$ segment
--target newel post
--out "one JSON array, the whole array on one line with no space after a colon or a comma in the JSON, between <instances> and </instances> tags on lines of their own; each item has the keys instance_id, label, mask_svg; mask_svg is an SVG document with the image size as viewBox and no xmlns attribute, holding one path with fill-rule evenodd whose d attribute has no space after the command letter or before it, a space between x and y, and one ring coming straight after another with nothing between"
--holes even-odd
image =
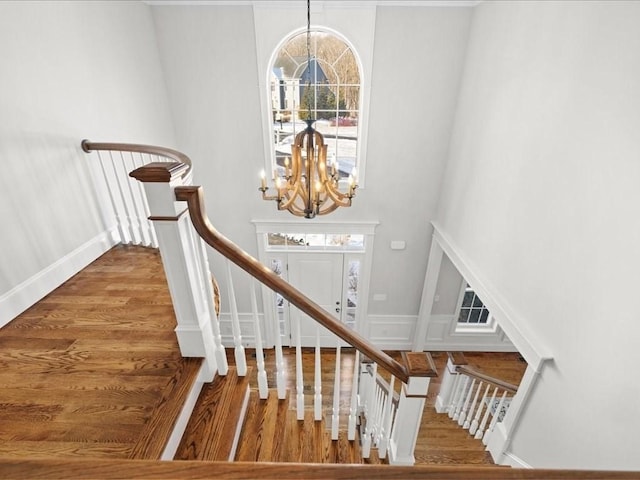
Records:
<instances>
[{"instance_id":1,"label":"newel post","mask_svg":"<svg viewBox=\"0 0 640 480\"><path fill-rule=\"evenodd\" d=\"M446 367L441 380L440 389L436 398L435 409L438 413L447 413L453 399L456 378L458 374L456 370L456 366L467 365L466 360L462 352L447 352L448 358Z\"/></svg>"},{"instance_id":2,"label":"newel post","mask_svg":"<svg viewBox=\"0 0 640 480\"><path fill-rule=\"evenodd\" d=\"M411 465L415 464L414 452L430 381L432 377L437 377L437 372L432 357L428 352L403 352L403 359L409 375L409 381L402 386L395 420L391 435L389 447L389 463L395 465Z\"/></svg>"},{"instance_id":3,"label":"newel post","mask_svg":"<svg viewBox=\"0 0 640 480\"><path fill-rule=\"evenodd\" d=\"M183 184L183 174L189 167L182 163L153 162L133 171L129 175L143 183L149 206L150 216L156 231L160 252L168 283L177 322L175 330L181 353L185 357L205 357L208 369L205 381L211 381L216 371L220 370L222 374L226 374L226 363L220 366L220 359L225 356L218 351L212 324L216 317L211 300L208 295L211 291L210 274L202 263L201 243L199 237L195 237L187 209L184 203L175 201L174 188Z\"/></svg>"}]
</instances>

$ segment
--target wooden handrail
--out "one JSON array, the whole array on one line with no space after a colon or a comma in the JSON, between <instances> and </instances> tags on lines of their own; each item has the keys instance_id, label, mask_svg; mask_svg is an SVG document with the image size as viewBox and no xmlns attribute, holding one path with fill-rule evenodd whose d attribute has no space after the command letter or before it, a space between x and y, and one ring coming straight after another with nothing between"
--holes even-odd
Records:
<instances>
[{"instance_id":1,"label":"wooden handrail","mask_svg":"<svg viewBox=\"0 0 640 480\"><path fill-rule=\"evenodd\" d=\"M176 150L163 147L149 145L121 143L99 142L94 142L84 139L81 143L82 150L88 153L95 151L122 151L142 153L155 155L170 159L174 161L188 165L188 168L182 176L188 175L192 167L191 159L183 153Z\"/></svg>"},{"instance_id":2,"label":"wooden handrail","mask_svg":"<svg viewBox=\"0 0 640 480\"><path fill-rule=\"evenodd\" d=\"M407 368L373 345L366 339L350 329L336 319L329 313L298 290L273 272L267 267L215 230L206 215L202 187L198 186L181 186L175 188L176 200L187 202L190 216L195 229L208 244L231 261L274 291L280 294L291 303L365 355L375 361L390 373L394 375L404 383L408 383L409 375Z\"/></svg>"},{"instance_id":3,"label":"wooden handrail","mask_svg":"<svg viewBox=\"0 0 640 480\"><path fill-rule=\"evenodd\" d=\"M471 368L467 366L463 365L458 365L455 369L457 373L464 374L468 376L484 382L492 384L505 390L513 394L517 393L518 386L508 383L485 374L478 372Z\"/></svg>"},{"instance_id":4,"label":"wooden handrail","mask_svg":"<svg viewBox=\"0 0 640 480\"><path fill-rule=\"evenodd\" d=\"M83 459L61 458L57 459L0 458L0 471L3 477L16 480L59 479L77 480L86 479L174 479L179 478L202 479L244 479L249 478L272 479L361 479L370 480L375 479L484 480L523 480L534 479L557 480L609 480L638 479L638 472L620 471L522 469L487 466L443 466L425 465L403 466L355 464L313 464L291 463L250 462L168 461L106 459L95 458Z\"/></svg>"}]
</instances>

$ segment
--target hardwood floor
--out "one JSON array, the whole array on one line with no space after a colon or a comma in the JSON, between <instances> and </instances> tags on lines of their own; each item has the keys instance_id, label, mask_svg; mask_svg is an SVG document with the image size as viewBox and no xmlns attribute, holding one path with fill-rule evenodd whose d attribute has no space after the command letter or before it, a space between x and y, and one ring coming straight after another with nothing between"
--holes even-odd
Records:
<instances>
[{"instance_id":1,"label":"hardwood floor","mask_svg":"<svg viewBox=\"0 0 640 480\"><path fill-rule=\"evenodd\" d=\"M181 358L174 333L175 319L160 258L156 251L137 247L117 246L0 330L0 457L11 458L45 457L71 457L134 458L140 452L140 442L155 438L149 428L165 404L171 386L185 371L194 369L189 360ZM260 401L253 390L247 419L254 416L261 429L259 433L247 431L235 458L258 461L311 461L317 456L329 462L359 463L359 452L343 436L336 442L329 441L335 359L332 353L323 353L323 380L322 389L325 421L318 425L309 415L313 410L313 351L304 352L305 421L295 421L295 381L293 349L284 349L289 393L286 400L274 402L275 392L271 392L269 401ZM446 417L436 415L433 406L440 381L432 380L415 456L419 464L491 464L490 459L479 442L470 441L468 434ZM512 383L518 384L526 366L515 354L468 354L469 365ZM353 371L354 354L352 349L343 349L340 394L341 429L346 427L350 398L349 386ZM269 386L275 385L274 350L266 350ZM445 353L434 353L438 371L444 370ZM248 350L248 359L255 377L255 359ZM310 444L313 438L326 440L323 446ZM249 438L257 445L257 452L248 448ZM276 425L267 425L264 420L275 416ZM265 404L266 414L257 409L261 402ZM379 463L375 455L368 463Z\"/></svg>"},{"instance_id":2,"label":"hardwood floor","mask_svg":"<svg viewBox=\"0 0 640 480\"><path fill-rule=\"evenodd\" d=\"M181 357L173 330L175 319L163 269L157 251L136 247L117 246L0 330L0 456L17 458L82 456L127 458L131 456L164 392L188 360Z\"/></svg>"}]
</instances>

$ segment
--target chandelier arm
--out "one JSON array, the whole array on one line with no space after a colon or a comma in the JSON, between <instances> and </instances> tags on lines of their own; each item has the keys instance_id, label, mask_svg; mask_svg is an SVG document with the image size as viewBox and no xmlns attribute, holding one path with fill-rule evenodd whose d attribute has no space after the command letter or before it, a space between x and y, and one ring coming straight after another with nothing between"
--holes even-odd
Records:
<instances>
[{"instance_id":1,"label":"chandelier arm","mask_svg":"<svg viewBox=\"0 0 640 480\"><path fill-rule=\"evenodd\" d=\"M346 206L344 205L339 205L335 203L332 203L332 204L323 209L319 209L317 213L318 215L322 215L330 213L334 211L341 206Z\"/></svg>"},{"instance_id":2,"label":"chandelier arm","mask_svg":"<svg viewBox=\"0 0 640 480\"><path fill-rule=\"evenodd\" d=\"M331 186L331 188L327 188L327 195L332 199L334 203L339 204L337 205L345 207L351 205L351 199L348 194L343 193Z\"/></svg>"},{"instance_id":3,"label":"chandelier arm","mask_svg":"<svg viewBox=\"0 0 640 480\"><path fill-rule=\"evenodd\" d=\"M290 205L293 204L296 198L296 193L291 194L291 192L287 190L281 197L281 201L279 202L278 207L281 210L289 210Z\"/></svg>"}]
</instances>

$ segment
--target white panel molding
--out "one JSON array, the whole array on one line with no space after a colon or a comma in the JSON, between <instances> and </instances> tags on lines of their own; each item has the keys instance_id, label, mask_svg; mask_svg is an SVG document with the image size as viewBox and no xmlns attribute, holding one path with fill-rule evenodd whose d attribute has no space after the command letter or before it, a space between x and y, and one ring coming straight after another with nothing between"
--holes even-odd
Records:
<instances>
[{"instance_id":1,"label":"white panel molding","mask_svg":"<svg viewBox=\"0 0 640 480\"><path fill-rule=\"evenodd\" d=\"M417 319L417 315L369 315L368 320L369 334L368 339L378 347L383 349L410 350L412 346L414 333Z\"/></svg>"},{"instance_id":2,"label":"white panel molding","mask_svg":"<svg viewBox=\"0 0 640 480\"><path fill-rule=\"evenodd\" d=\"M431 315L429 319L424 345L424 350L429 351L450 351L454 350L473 351L513 352L518 350L504 334L500 328L496 330L489 329L485 331L480 330L476 331L456 332L455 327L457 326L455 315Z\"/></svg>"},{"instance_id":3,"label":"white panel molding","mask_svg":"<svg viewBox=\"0 0 640 480\"><path fill-rule=\"evenodd\" d=\"M112 231L106 230L10 290L6 293L0 296L0 328L4 326L18 315L37 302L114 246L116 242Z\"/></svg>"},{"instance_id":4,"label":"white panel molding","mask_svg":"<svg viewBox=\"0 0 640 480\"><path fill-rule=\"evenodd\" d=\"M440 245L445 253L460 273L467 281L482 300L517 349L527 361L528 365L536 371L540 371L545 361L551 360L553 356L532 331L526 328L524 322L497 290L478 270L464 253L443 230L437 222L431 222L434 228L434 238Z\"/></svg>"}]
</instances>

